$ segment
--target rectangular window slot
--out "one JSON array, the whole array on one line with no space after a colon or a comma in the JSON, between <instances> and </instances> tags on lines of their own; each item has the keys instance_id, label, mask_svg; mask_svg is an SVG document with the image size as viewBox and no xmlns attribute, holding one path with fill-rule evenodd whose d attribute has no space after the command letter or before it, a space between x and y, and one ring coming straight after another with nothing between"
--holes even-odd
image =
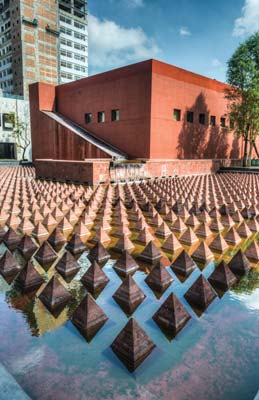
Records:
<instances>
[{"instance_id":1,"label":"rectangular window slot","mask_svg":"<svg viewBox=\"0 0 259 400\"><path fill-rule=\"evenodd\" d=\"M111 113L111 120L114 121L119 121L120 117L120 113L118 109L114 109L116 110L112 110Z\"/></svg>"},{"instance_id":2,"label":"rectangular window slot","mask_svg":"<svg viewBox=\"0 0 259 400\"><path fill-rule=\"evenodd\" d=\"M180 121L181 119L181 110L179 109L174 109L173 116L174 116L174 120L176 121Z\"/></svg>"},{"instance_id":3,"label":"rectangular window slot","mask_svg":"<svg viewBox=\"0 0 259 400\"><path fill-rule=\"evenodd\" d=\"M186 116L187 122L192 123L193 123L194 119L194 113L191 111L187 111L187 118Z\"/></svg>"},{"instance_id":4,"label":"rectangular window slot","mask_svg":"<svg viewBox=\"0 0 259 400\"><path fill-rule=\"evenodd\" d=\"M98 113L98 123L104 123L105 121L105 112L103 111L99 112Z\"/></svg>"}]
</instances>

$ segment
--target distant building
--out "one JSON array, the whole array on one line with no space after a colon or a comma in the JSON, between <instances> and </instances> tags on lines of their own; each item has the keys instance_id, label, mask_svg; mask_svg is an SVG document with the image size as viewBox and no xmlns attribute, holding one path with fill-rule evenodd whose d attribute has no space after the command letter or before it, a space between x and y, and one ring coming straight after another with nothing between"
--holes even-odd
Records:
<instances>
[{"instance_id":1,"label":"distant building","mask_svg":"<svg viewBox=\"0 0 259 400\"><path fill-rule=\"evenodd\" d=\"M106 175L99 170L100 175L110 179L109 172L113 167L114 161L123 169L123 163L139 163L139 171L143 174L143 164L146 173L152 176L164 176L182 172L188 173L188 167L193 173L216 171L220 159L239 158L240 144L233 136L233 125L227 116L227 102L225 95L226 84L155 60L149 60L140 63L110 71L56 87L46 84L35 84L30 86L30 99L32 130L32 154L34 160L45 159L57 160L53 172L58 174L58 165L65 160L70 167L68 174L73 175L72 170L77 171L86 166L81 162L102 166L106 159ZM98 179L98 170L91 165L88 174L97 174L93 180ZM200 160L191 163L182 160ZM54 161L48 163L50 171Z\"/></svg>"},{"instance_id":2,"label":"distant building","mask_svg":"<svg viewBox=\"0 0 259 400\"><path fill-rule=\"evenodd\" d=\"M15 160L21 158L21 153L18 148L13 134L14 122L13 124L14 119L18 117L20 122L24 122L29 124L30 119L29 116L29 101L22 98L18 96L10 95L8 96L0 92L0 160ZM26 158L31 160L31 146L28 147L26 154ZM28 126L28 130L30 131L30 126Z\"/></svg>"},{"instance_id":3,"label":"distant building","mask_svg":"<svg viewBox=\"0 0 259 400\"><path fill-rule=\"evenodd\" d=\"M88 36L87 13L87 0L81 0L0 0L0 90L7 95L16 95L28 100L28 86L34 82L43 82L55 85L72 81L88 76ZM4 142L3 136L0 141Z\"/></svg>"},{"instance_id":4,"label":"distant building","mask_svg":"<svg viewBox=\"0 0 259 400\"><path fill-rule=\"evenodd\" d=\"M34 82L43 82L54 84L76 80L88 76L88 40L87 17L87 0L51 0L47 2L43 0L0 0L0 88L5 92L28 97L28 85Z\"/></svg>"}]
</instances>

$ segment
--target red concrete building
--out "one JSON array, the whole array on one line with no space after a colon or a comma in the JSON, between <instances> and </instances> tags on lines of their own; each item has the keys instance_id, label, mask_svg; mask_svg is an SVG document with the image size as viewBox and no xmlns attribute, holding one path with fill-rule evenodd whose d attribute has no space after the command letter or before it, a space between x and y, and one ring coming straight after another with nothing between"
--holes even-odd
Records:
<instances>
[{"instance_id":1,"label":"red concrete building","mask_svg":"<svg viewBox=\"0 0 259 400\"><path fill-rule=\"evenodd\" d=\"M130 172L134 159L135 172L147 176L171 175L175 173L204 173L216 170L221 159L238 158L240 154L240 145L233 135L231 123L227 116L227 101L225 97L226 84L155 60L149 60L140 63L121 68L55 87L48 84L39 83L31 85L30 92L32 138L32 154L39 175L80 180L91 182L110 179L115 167L111 167L111 159L116 161L117 170Z\"/></svg>"}]
</instances>

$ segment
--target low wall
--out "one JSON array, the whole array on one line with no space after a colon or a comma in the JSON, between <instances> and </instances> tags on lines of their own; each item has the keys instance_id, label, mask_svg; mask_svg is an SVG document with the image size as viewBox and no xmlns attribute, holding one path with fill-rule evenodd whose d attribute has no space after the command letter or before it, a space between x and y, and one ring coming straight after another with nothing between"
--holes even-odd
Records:
<instances>
[{"instance_id":1,"label":"low wall","mask_svg":"<svg viewBox=\"0 0 259 400\"><path fill-rule=\"evenodd\" d=\"M111 164L110 160L100 159L94 159L83 161L74 161L42 159L35 160L36 176L40 178L46 178L67 181L71 181L95 185L99 183L119 182L150 178L179 175L194 175L215 173L223 166L228 167L241 165L241 160L149 160L141 160L133 162Z\"/></svg>"},{"instance_id":2,"label":"low wall","mask_svg":"<svg viewBox=\"0 0 259 400\"><path fill-rule=\"evenodd\" d=\"M214 173L218 171L221 166L230 166L238 164L239 160L232 160L210 159L201 159L183 160L179 160L147 160L145 166L146 176L155 177L169 176L178 175L190 175L205 174Z\"/></svg>"},{"instance_id":3,"label":"low wall","mask_svg":"<svg viewBox=\"0 0 259 400\"><path fill-rule=\"evenodd\" d=\"M45 178L58 180L62 181L71 181L83 183L86 183L90 185L94 185L99 183L108 182L110 181L110 175L109 171L110 161L101 159L97 160L78 161L60 160L48 160L37 159L34 163L36 171L36 177L41 178Z\"/></svg>"}]
</instances>

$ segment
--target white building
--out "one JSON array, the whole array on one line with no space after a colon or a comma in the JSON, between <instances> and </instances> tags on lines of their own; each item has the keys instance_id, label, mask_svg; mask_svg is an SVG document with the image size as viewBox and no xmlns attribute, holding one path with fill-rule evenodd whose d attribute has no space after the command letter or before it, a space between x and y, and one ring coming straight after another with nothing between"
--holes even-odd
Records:
<instances>
[{"instance_id":1,"label":"white building","mask_svg":"<svg viewBox=\"0 0 259 400\"><path fill-rule=\"evenodd\" d=\"M13 96L4 94L0 92L0 160L21 160L22 152L17 145L16 141L13 135L13 131L14 125L13 121L18 117L19 122L23 122L28 124L28 132L30 132L29 119L29 100L24 100L18 96ZM31 160L31 146L28 146L26 153L26 158Z\"/></svg>"},{"instance_id":2,"label":"white building","mask_svg":"<svg viewBox=\"0 0 259 400\"><path fill-rule=\"evenodd\" d=\"M58 15L59 21L60 45L60 56L59 79L59 83L64 83L83 78L88 76L88 32L87 9L87 2L84 0L73 0L65 1L59 0L59 11Z\"/></svg>"}]
</instances>

